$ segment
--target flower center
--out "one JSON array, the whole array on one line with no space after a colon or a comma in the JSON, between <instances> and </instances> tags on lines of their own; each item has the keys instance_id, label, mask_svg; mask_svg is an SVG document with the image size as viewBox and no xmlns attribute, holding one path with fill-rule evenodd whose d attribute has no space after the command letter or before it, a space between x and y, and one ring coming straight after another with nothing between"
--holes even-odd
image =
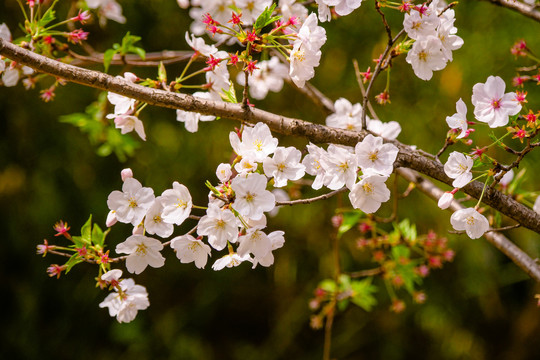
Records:
<instances>
[{"instance_id":1,"label":"flower center","mask_svg":"<svg viewBox=\"0 0 540 360\"><path fill-rule=\"evenodd\" d=\"M347 162L343 162L345 163L342 163L338 166L344 174L349 168L349 166Z\"/></svg>"},{"instance_id":2,"label":"flower center","mask_svg":"<svg viewBox=\"0 0 540 360\"><path fill-rule=\"evenodd\" d=\"M129 207L134 208L138 206L137 202L135 198L131 197L130 199L129 197Z\"/></svg>"},{"instance_id":3,"label":"flower center","mask_svg":"<svg viewBox=\"0 0 540 360\"><path fill-rule=\"evenodd\" d=\"M473 226L475 224L476 220L473 216L469 216L466 220L467 225Z\"/></svg>"},{"instance_id":4,"label":"flower center","mask_svg":"<svg viewBox=\"0 0 540 360\"><path fill-rule=\"evenodd\" d=\"M147 248L145 244L143 243L142 243L138 245L137 244L136 253L139 256L143 256L147 254Z\"/></svg>"},{"instance_id":5,"label":"flower center","mask_svg":"<svg viewBox=\"0 0 540 360\"><path fill-rule=\"evenodd\" d=\"M374 151L369 154L369 160L371 160L372 162L376 162L374 161L378 160L378 151Z\"/></svg>"},{"instance_id":6,"label":"flower center","mask_svg":"<svg viewBox=\"0 0 540 360\"><path fill-rule=\"evenodd\" d=\"M162 219L160 215L157 215L153 217L153 221L157 224L157 223L161 223L162 221Z\"/></svg>"},{"instance_id":7,"label":"flower center","mask_svg":"<svg viewBox=\"0 0 540 360\"><path fill-rule=\"evenodd\" d=\"M177 199L176 207L179 208L180 208L180 207L185 209L187 207L187 203L184 201L178 198Z\"/></svg>"},{"instance_id":8,"label":"flower center","mask_svg":"<svg viewBox=\"0 0 540 360\"><path fill-rule=\"evenodd\" d=\"M373 185L370 183L366 183L362 185L362 187L364 191L366 194L370 194L372 193L374 189L373 190Z\"/></svg>"},{"instance_id":9,"label":"flower center","mask_svg":"<svg viewBox=\"0 0 540 360\"><path fill-rule=\"evenodd\" d=\"M499 109L501 107L500 100L502 99L496 99L498 100L493 100L491 104L494 109Z\"/></svg>"},{"instance_id":10,"label":"flower center","mask_svg":"<svg viewBox=\"0 0 540 360\"><path fill-rule=\"evenodd\" d=\"M424 51L422 51L418 53L418 58L421 62L422 61L426 62L428 57L428 54Z\"/></svg>"},{"instance_id":11,"label":"flower center","mask_svg":"<svg viewBox=\"0 0 540 360\"><path fill-rule=\"evenodd\" d=\"M244 198L245 198L245 201L250 202L252 202L254 200L255 196L255 194L250 194L252 193L248 192L247 193Z\"/></svg>"},{"instance_id":12,"label":"flower center","mask_svg":"<svg viewBox=\"0 0 540 360\"><path fill-rule=\"evenodd\" d=\"M262 151L262 147L263 145L261 140L258 139L254 141L253 144L255 147L257 151Z\"/></svg>"},{"instance_id":13,"label":"flower center","mask_svg":"<svg viewBox=\"0 0 540 360\"><path fill-rule=\"evenodd\" d=\"M226 223L221 219L219 219L216 223L216 227L222 229L224 228Z\"/></svg>"},{"instance_id":14,"label":"flower center","mask_svg":"<svg viewBox=\"0 0 540 360\"><path fill-rule=\"evenodd\" d=\"M280 163L277 167L277 169L279 172L283 172L286 168L286 165L282 163Z\"/></svg>"}]
</instances>

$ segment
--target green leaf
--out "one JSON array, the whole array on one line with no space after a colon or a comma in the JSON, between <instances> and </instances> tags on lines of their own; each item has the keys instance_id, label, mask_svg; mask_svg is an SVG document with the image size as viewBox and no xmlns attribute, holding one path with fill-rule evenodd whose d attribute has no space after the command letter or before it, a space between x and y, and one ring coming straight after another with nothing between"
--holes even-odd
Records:
<instances>
[{"instance_id":1,"label":"green leaf","mask_svg":"<svg viewBox=\"0 0 540 360\"><path fill-rule=\"evenodd\" d=\"M105 235L101 228L96 224L94 224L92 231L92 237L91 239L93 244L103 247Z\"/></svg>"},{"instance_id":2,"label":"green leaf","mask_svg":"<svg viewBox=\"0 0 540 360\"><path fill-rule=\"evenodd\" d=\"M146 55L146 51L143 49L139 47L135 47L133 46L128 49L129 51L129 52L137 54L143 60L145 60Z\"/></svg>"},{"instance_id":3,"label":"green leaf","mask_svg":"<svg viewBox=\"0 0 540 360\"><path fill-rule=\"evenodd\" d=\"M273 14L275 7L276 9L276 4L272 4L272 6L271 7L267 7L256 20L253 28L254 28L255 32L259 34L260 30L270 23L272 18L272 12Z\"/></svg>"},{"instance_id":4,"label":"green leaf","mask_svg":"<svg viewBox=\"0 0 540 360\"><path fill-rule=\"evenodd\" d=\"M65 264L67 267L65 271L66 274L70 271L72 267L79 263L83 262L83 261L77 252L76 254L72 255L68 261Z\"/></svg>"},{"instance_id":5,"label":"green leaf","mask_svg":"<svg viewBox=\"0 0 540 360\"><path fill-rule=\"evenodd\" d=\"M105 70L107 73L111 62L114 57L118 52L118 49L109 49L105 51L104 56L103 62Z\"/></svg>"},{"instance_id":6,"label":"green leaf","mask_svg":"<svg viewBox=\"0 0 540 360\"><path fill-rule=\"evenodd\" d=\"M407 246L403 245L399 245L392 247L391 251L393 259L398 262L400 258L404 258L409 259L410 257L410 250Z\"/></svg>"},{"instance_id":7,"label":"green leaf","mask_svg":"<svg viewBox=\"0 0 540 360\"><path fill-rule=\"evenodd\" d=\"M405 219L399 223L398 227L402 235L407 241L411 242L415 242L417 237L417 233L416 226L415 224L410 224L410 223L409 219Z\"/></svg>"},{"instance_id":8,"label":"green leaf","mask_svg":"<svg viewBox=\"0 0 540 360\"><path fill-rule=\"evenodd\" d=\"M335 293L337 289L337 286L334 280L329 279L325 279L319 283L319 287L325 291L331 293Z\"/></svg>"},{"instance_id":9,"label":"green leaf","mask_svg":"<svg viewBox=\"0 0 540 360\"><path fill-rule=\"evenodd\" d=\"M55 0L51 6L49 8L43 15L39 21L37 22L37 26L39 27L43 27L45 26L56 18L55 13L54 7L58 1L59 0Z\"/></svg>"},{"instance_id":10,"label":"green leaf","mask_svg":"<svg viewBox=\"0 0 540 360\"><path fill-rule=\"evenodd\" d=\"M377 302L377 301L373 295L377 290L377 287L371 284L372 278L371 277L364 279L351 282L351 288L353 292L351 297L351 301L356 305L369 312Z\"/></svg>"},{"instance_id":11,"label":"green leaf","mask_svg":"<svg viewBox=\"0 0 540 360\"><path fill-rule=\"evenodd\" d=\"M83 241L81 236L72 236L72 240L76 248L81 248L86 244Z\"/></svg>"},{"instance_id":12,"label":"green leaf","mask_svg":"<svg viewBox=\"0 0 540 360\"><path fill-rule=\"evenodd\" d=\"M91 214L90 216L86 223L82 226L81 231L81 238L84 243L89 245L91 244L92 236L92 230L91 226L92 216Z\"/></svg>"},{"instance_id":13,"label":"green leaf","mask_svg":"<svg viewBox=\"0 0 540 360\"><path fill-rule=\"evenodd\" d=\"M362 214L360 211L348 211L350 212L345 212L341 215L343 215L343 221L339 228L338 229L338 233L337 235L339 239L344 233L345 233L351 229L351 228L357 224Z\"/></svg>"},{"instance_id":14,"label":"green leaf","mask_svg":"<svg viewBox=\"0 0 540 360\"><path fill-rule=\"evenodd\" d=\"M164 62L160 62L158 69L158 80L161 82L166 83L167 81L167 74L166 69L163 63Z\"/></svg>"},{"instance_id":15,"label":"green leaf","mask_svg":"<svg viewBox=\"0 0 540 360\"><path fill-rule=\"evenodd\" d=\"M234 85L232 81L230 81L230 83L229 90L226 90L222 89L222 93L220 93L221 96L224 101L232 103L238 103L235 90Z\"/></svg>"}]
</instances>

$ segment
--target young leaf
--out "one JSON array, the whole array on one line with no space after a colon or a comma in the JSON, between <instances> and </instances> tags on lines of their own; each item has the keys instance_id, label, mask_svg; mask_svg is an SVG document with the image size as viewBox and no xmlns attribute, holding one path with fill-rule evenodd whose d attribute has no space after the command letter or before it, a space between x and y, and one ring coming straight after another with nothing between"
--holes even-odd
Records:
<instances>
[{"instance_id":1,"label":"young leaf","mask_svg":"<svg viewBox=\"0 0 540 360\"><path fill-rule=\"evenodd\" d=\"M80 258L79 254L75 253L77 254L72 255L68 261L65 264L67 267L65 271L66 274L70 271L72 267L79 263L83 262L84 261Z\"/></svg>"},{"instance_id":2,"label":"young leaf","mask_svg":"<svg viewBox=\"0 0 540 360\"><path fill-rule=\"evenodd\" d=\"M377 291L377 287L371 284L372 279L371 277L365 279L354 281L351 284L352 293L351 300L352 302L366 311L371 311L372 307L376 305L377 301L373 295Z\"/></svg>"},{"instance_id":3,"label":"young leaf","mask_svg":"<svg viewBox=\"0 0 540 360\"><path fill-rule=\"evenodd\" d=\"M103 62L105 70L107 73L111 62L114 57L118 52L118 50L113 49L109 49L105 51L104 56Z\"/></svg>"},{"instance_id":4,"label":"young leaf","mask_svg":"<svg viewBox=\"0 0 540 360\"><path fill-rule=\"evenodd\" d=\"M338 229L338 235L337 233L338 238L348 231L354 226L357 224L362 214L361 212L357 211L351 211L349 212L344 212L343 215L343 221L339 228Z\"/></svg>"},{"instance_id":5,"label":"young leaf","mask_svg":"<svg viewBox=\"0 0 540 360\"><path fill-rule=\"evenodd\" d=\"M91 225L92 215L90 215L90 216L86 223L82 226L81 231L81 238L84 243L89 245L91 244L92 232Z\"/></svg>"}]
</instances>

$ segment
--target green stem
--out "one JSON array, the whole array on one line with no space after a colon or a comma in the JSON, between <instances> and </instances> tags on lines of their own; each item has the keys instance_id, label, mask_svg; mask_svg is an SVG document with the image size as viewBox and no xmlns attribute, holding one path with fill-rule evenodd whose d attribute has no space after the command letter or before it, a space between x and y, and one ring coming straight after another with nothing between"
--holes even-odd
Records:
<instances>
[{"instance_id":1,"label":"green stem","mask_svg":"<svg viewBox=\"0 0 540 360\"><path fill-rule=\"evenodd\" d=\"M475 207L476 211L477 210L480 204L486 189L488 180L489 180L490 176L487 176L484 185L481 195L479 198L478 202Z\"/></svg>"}]
</instances>

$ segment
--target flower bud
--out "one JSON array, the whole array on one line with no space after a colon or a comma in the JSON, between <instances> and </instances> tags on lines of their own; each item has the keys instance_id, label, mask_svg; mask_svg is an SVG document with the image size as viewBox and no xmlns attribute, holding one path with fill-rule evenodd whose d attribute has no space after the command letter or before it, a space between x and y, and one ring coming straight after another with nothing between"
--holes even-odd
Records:
<instances>
[{"instance_id":1,"label":"flower bud","mask_svg":"<svg viewBox=\"0 0 540 360\"><path fill-rule=\"evenodd\" d=\"M114 210L112 210L108 213L106 221L106 225L107 227L111 227L117 222L116 213Z\"/></svg>"},{"instance_id":2,"label":"flower bud","mask_svg":"<svg viewBox=\"0 0 540 360\"><path fill-rule=\"evenodd\" d=\"M447 209L451 204L454 198L454 194L451 192L445 192L440 198L438 202L438 207L444 210L445 209Z\"/></svg>"},{"instance_id":3,"label":"flower bud","mask_svg":"<svg viewBox=\"0 0 540 360\"><path fill-rule=\"evenodd\" d=\"M140 79L133 73L129 72L125 72L124 75L124 79L132 83L136 83L135 82Z\"/></svg>"},{"instance_id":4,"label":"flower bud","mask_svg":"<svg viewBox=\"0 0 540 360\"><path fill-rule=\"evenodd\" d=\"M222 182L225 182L229 180L232 174L231 165L226 163L222 163L217 167L216 174L217 178Z\"/></svg>"},{"instance_id":5,"label":"flower bud","mask_svg":"<svg viewBox=\"0 0 540 360\"><path fill-rule=\"evenodd\" d=\"M121 175L122 181L124 181L128 178L133 178L133 173L131 169L130 168L126 168L121 171Z\"/></svg>"}]
</instances>

